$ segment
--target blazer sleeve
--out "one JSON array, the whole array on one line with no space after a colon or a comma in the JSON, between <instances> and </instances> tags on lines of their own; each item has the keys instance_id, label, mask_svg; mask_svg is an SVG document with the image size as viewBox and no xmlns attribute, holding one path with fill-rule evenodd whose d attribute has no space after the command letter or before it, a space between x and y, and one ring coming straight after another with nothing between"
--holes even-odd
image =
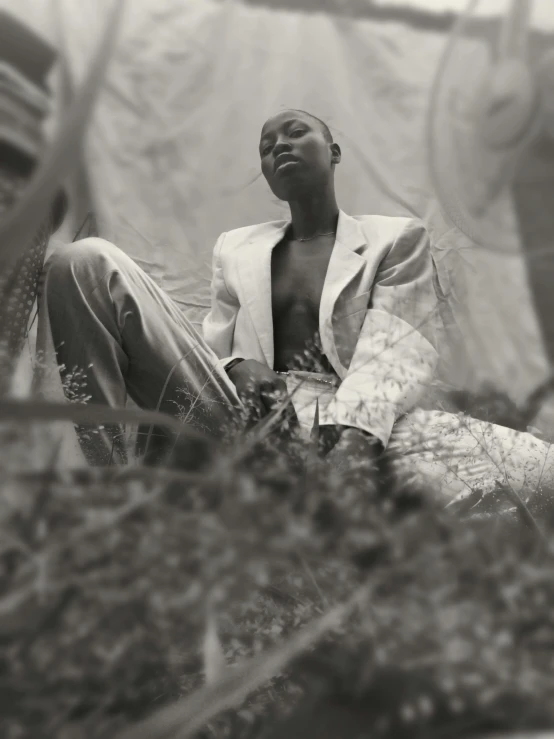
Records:
<instances>
[{"instance_id":1,"label":"blazer sleeve","mask_svg":"<svg viewBox=\"0 0 554 739\"><path fill-rule=\"evenodd\" d=\"M204 339L220 360L220 366L225 367L231 359L233 339L236 321L239 308L239 301L229 291L226 285L221 257L221 253L226 236L224 232L217 241L214 249L212 261L211 304L210 310L203 322L203 333Z\"/></svg>"},{"instance_id":2,"label":"blazer sleeve","mask_svg":"<svg viewBox=\"0 0 554 739\"><path fill-rule=\"evenodd\" d=\"M433 378L438 359L435 336L437 301L433 285L433 267L428 234L422 223L414 220L408 222L399 234L381 263L376 276L369 305L348 371L336 393L333 405L333 420L336 424L357 427L377 437L386 448L395 421L414 406Z\"/></svg>"}]
</instances>

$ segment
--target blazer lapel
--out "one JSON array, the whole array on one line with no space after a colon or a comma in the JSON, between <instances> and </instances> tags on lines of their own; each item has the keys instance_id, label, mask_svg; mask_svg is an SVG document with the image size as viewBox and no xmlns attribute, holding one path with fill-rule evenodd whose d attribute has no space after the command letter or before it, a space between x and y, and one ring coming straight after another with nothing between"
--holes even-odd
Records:
<instances>
[{"instance_id":1,"label":"blazer lapel","mask_svg":"<svg viewBox=\"0 0 554 739\"><path fill-rule=\"evenodd\" d=\"M335 306L340 295L347 286L366 264L366 260L354 250L366 243L366 238L359 222L340 210L335 245L332 251L326 275L321 298L319 318L321 339L323 348L329 360L337 372L342 366L337 351L333 327L333 318Z\"/></svg>"},{"instance_id":2,"label":"blazer lapel","mask_svg":"<svg viewBox=\"0 0 554 739\"><path fill-rule=\"evenodd\" d=\"M238 272L242 290L241 303L247 307L265 358L269 367L273 368L274 358L274 346L272 304L271 260L273 248L282 240L289 223L285 222L268 225L268 230L261 234L253 234L246 244L240 247L238 251Z\"/></svg>"}]
</instances>

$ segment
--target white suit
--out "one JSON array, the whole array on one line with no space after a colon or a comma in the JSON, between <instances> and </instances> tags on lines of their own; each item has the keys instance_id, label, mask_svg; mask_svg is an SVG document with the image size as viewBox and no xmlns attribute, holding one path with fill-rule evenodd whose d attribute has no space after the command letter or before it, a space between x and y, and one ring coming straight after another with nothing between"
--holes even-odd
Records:
<instances>
[{"instance_id":1,"label":"white suit","mask_svg":"<svg viewBox=\"0 0 554 739\"><path fill-rule=\"evenodd\" d=\"M351 425L376 435L387 447L402 453L399 463L415 474L428 476L446 496L507 481L514 489L533 492L543 486L554 490L554 456L549 445L529 435L459 415L418 409L418 400L431 381L437 361L433 272L427 236L422 225L410 219L375 216L352 217L340 212L337 235L323 289L319 324L322 347L336 374L336 384L320 384L318 376L292 376L287 379L302 426L309 429L314 420L315 398L319 399L320 423ZM282 221L238 229L220 236L214 251L211 311L204 321L204 337L200 336L173 301L124 252L103 239L89 238L56 251L48 262L39 314L39 349L56 346L58 362L69 369L86 368L88 393L93 401L120 408L129 396L140 406L183 415L189 422L217 430L240 402L223 366L233 357L252 358L273 366L273 339L271 301L271 253L289 225Z\"/></svg>"}]
</instances>

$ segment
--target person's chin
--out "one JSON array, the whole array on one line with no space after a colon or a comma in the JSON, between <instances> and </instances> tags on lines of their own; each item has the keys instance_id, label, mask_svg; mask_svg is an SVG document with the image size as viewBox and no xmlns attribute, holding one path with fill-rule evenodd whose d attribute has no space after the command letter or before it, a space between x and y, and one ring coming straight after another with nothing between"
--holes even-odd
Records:
<instances>
[{"instance_id":1,"label":"person's chin","mask_svg":"<svg viewBox=\"0 0 554 739\"><path fill-rule=\"evenodd\" d=\"M272 189L274 194L281 200L286 201L292 200L309 190L309 185L303 178L297 177L287 177L286 181L282 180L275 183Z\"/></svg>"}]
</instances>

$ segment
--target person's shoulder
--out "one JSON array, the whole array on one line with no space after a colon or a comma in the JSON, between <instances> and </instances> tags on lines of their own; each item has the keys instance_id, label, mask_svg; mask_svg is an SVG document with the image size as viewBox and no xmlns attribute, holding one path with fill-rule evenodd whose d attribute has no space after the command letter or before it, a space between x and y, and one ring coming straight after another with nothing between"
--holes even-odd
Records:
<instances>
[{"instance_id":1,"label":"person's shoulder","mask_svg":"<svg viewBox=\"0 0 554 739\"><path fill-rule=\"evenodd\" d=\"M428 241L428 235L425 224L420 218L413 216L360 215L354 217L359 223L364 232L368 246L379 246L383 249L383 253L387 253L391 248L400 246L410 248L419 244L423 247Z\"/></svg>"},{"instance_id":2,"label":"person's shoulder","mask_svg":"<svg viewBox=\"0 0 554 739\"><path fill-rule=\"evenodd\" d=\"M370 215L364 215L354 216L355 219L361 223L362 228L389 236L396 236L401 234L406 231L425 231L425 226L422 220L416 216L392 216L372 214Z\"/></svg>"},{"instance_id":3,"label":"person's shoulder","mask_svg":"<svg viewBox=\"0 0 554 739\"><path fill-rule=\"evenodd\" d=\"M225 250L237 248L249 243L265 238L274 232L281 230L286 224L287 220L280 220L261 223L253 225L245 226L227 231L224 235L224 246Z\"/></svg>"}]
</instances>

